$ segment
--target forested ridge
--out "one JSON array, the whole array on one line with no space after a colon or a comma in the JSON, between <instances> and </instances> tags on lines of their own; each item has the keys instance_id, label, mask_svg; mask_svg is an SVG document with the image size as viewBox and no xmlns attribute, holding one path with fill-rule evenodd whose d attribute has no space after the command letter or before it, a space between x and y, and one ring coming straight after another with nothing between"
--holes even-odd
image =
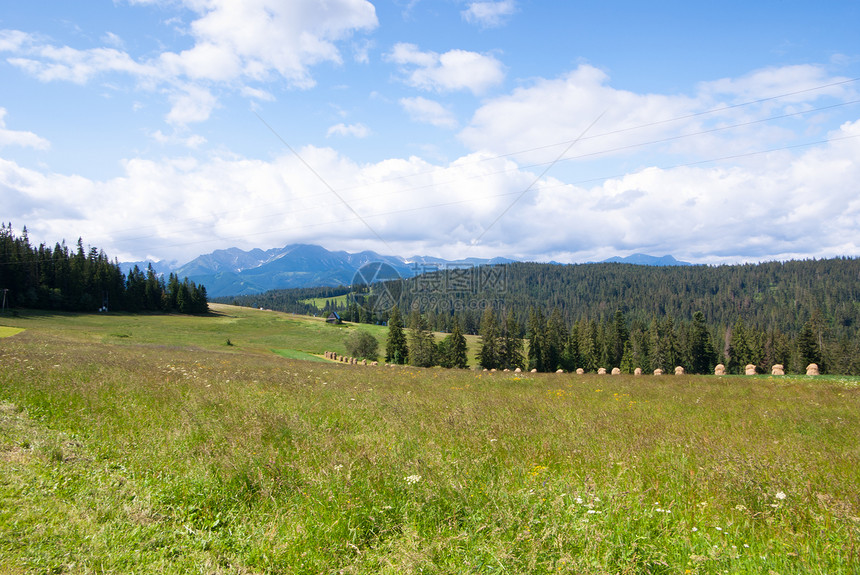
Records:
<instances>
[{"instance_id":1,"label":"forested ridge","mask_svg":"<svg viewBox=\"0 0 860 575\"><path fill-rule=\"evenodd\" d=\"M26 228L20 236L15 234L10 224L0 226L0 294L4 299L4 306L69 311L156 311L195 314L208 312L208 300L205 287L172 274L166 279L156 274L151 267L144 271L135 266L126 277L117 262L111 262L104 252L94 247L84 248L83 241L79 238L75 249L69 249L65 242L57 243L51 248L44 244L35 247L30 244Z\"/></svg>"},{"instance_id":2,"label":"forested ridge","mask_svg":"<svg viewBox=\"0 0 860 575\"><path fill-rule=\"evenodd\" d=\"M860 374L860 261L854 257L736 265L655 267L616 263L562 265L534 263L516 263L470 270L444 270L356 292L348 305L333 300L321 311L336 310L348 321L387 322L387 310L377 304L382 295L393 295L401 310L420 310L429 329L450 333L455 323L464 333L480 334L485 309L495 309L500 337L510 328L519 337L538 342L545 333L552 332L550 356L524 362L542 370L614 367L672 370L677 364L698 372L711 371L716 363L725 363L733 373L741 372L746 364L755 364L762 373L778 362L799 373L812 361L831 373ZM301 301L310 298L332 298L350 291L347 287L297 290L278 290L255 296L223 299L228 302L302 313L320 313L318 309Z\"/></svg>"}]
</instances>

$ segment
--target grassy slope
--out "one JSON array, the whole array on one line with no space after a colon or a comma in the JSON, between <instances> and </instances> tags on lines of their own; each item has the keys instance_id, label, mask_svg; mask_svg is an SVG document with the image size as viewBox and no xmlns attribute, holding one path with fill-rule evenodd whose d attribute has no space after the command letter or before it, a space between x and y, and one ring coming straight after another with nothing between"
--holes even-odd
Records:
<instances>
[{"instance_id":1,"label":"grassy slope","mask_svg":"<svg viewBox=\"0 0 860 575\"><path fill-rule=\"evenodd\" d=\"M346 305L349 301L349 294L345 294L328 298L312 298L301 300L301 303L312 305L320 310L324 309L326 302L331 302L337 305Z\"/></svg>"},{"instance_id":2,"label":"grassy slope","mask_svg":"<svg viewBox=\"0 0 860 575\"><path fill-rule=\"evenodd\" d=\"M341 341L339 328L277 314L223 308L214 318L36 315L5 321L28 330L0 342L0 572L330 573L558 573L851 573L860 568L857 545L860 534L860 389L853 380L757 377L516 375L404 368L365 368L282 359L267 349L325 350Z\"/></svg>"}]
</instances>

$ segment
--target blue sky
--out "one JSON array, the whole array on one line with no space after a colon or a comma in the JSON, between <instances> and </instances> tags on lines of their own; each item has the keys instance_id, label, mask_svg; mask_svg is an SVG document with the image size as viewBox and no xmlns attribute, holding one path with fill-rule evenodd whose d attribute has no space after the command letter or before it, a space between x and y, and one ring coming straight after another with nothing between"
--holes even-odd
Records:
<instances>
[{"instance_id":1,"label":"blue sky","mask_svg":"<svg viewBox=\"0 0 860 575\"><path fill-rule=\"evenodd\" d=\"M496 256L578 263L641 252L706 263L860 255L860 8L859 2L586 2L488 1L122 0L79 3L34 0L7 4L0 11L0 218L20 230L25 224L34 243L83 240L122 260L157 259L184 261L222 247L269 248L300 242L320 244L330 249L447 257Z\"/></svg>"}]
</instances>

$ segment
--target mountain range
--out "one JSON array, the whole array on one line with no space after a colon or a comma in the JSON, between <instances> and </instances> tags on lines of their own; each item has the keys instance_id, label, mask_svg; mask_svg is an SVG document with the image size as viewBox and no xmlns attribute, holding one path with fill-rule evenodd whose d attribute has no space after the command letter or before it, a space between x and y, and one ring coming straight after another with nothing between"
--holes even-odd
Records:
<instances>
[{"instance_id":1,"label":"mountain range","mask_svg":"<svg viewBox=\"0 0 860 575\"><path fill-rule=\"evenodd\" d=\"M490 265L515 262L509 258L470 258L451 260L427 256L404 257L381 255L372 251L353 253L342 251L330 251L318 245L306 244L291 244L281 248L243 250L235 247L216 251L202 255L180 266L175 262L127 262L120 264L125 274L136 265L144 271L150 264L157 274L175 273L180 278L188 277L192 281L205 286L209 297L258 294L275 289L351 285L364 266L378 262L387 265L385 280L397 276L407 278L446 267ZM659 266L674 265L690 265L671 256L656 257L638 254L623 258L612 258L605 261ZM379 269L371 268L373 274Z\"/></svg>"}]
</instances>

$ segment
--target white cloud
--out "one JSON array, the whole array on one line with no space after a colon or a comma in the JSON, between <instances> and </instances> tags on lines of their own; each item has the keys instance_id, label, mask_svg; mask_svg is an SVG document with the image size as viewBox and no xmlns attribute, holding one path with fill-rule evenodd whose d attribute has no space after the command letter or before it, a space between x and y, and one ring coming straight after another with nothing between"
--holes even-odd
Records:
<instances>
[{"instance_id":1,"label":"white cloud","mask_svg":"<svg viewBox=\"0 0 860 575\"><path fill-rule=\"evenodd\" d=\"M298 152L363 217L361 221L300 161L290 154L269 161L214 157L204 161L181 158L159 161L132 159L125 162L123 177L100 181L56 174L43 174L0 159L0 193L8 199L7 218L26 223L36 241L76 238L86 229L86 240L123 259L139 259L148 254L182 261L224 246L271 247L293 242L318 243L333 249L373 249L406 255L477 256L510 255L526 258L585 261L638 251L709 263L860 254L860 204L855 189L860 176L860 120L834 131L829 142L798 153L780 153L754 164L640 169L591 187L578 186L547 176L529 189L538 172L520 167L511 160L487 154L471 154L446 165L434 165L418 158L391 159L369 164L357 164L327 148L305 147ZM388 245L380 245L374 234L383 237Z\"/></svg>"},{"instance_id":2,"label":"white cloud","mask_svg":"<svg viewBox=\"0 0 860 575\"><path fill-rule=\"evenodd\" d=\"M16 52L26 45L34 41L33 36L22 31L14 30L0 30L0 51Z\"/></svg>"},{"instance_id":3,"label":"white cloud","mask_svg":"<svg viewBox=\"0 0 860 575\"><path fill-rule=\"evenodd\" d=\"M161 130L157 130L151 134L153 139L162 144L169 145L180 145L192 149L198 149L207 142L206 138L196 134L189 136L181 136L177 134L170 135L164 134Z\"/></svg>"},{"instance_id":4,"label":"white cloud","mask_svg":"<svg viewBox=\"0 0 860 575\"><path fill-rule=\"evenodd\" d=\"M125 49L125 44L121 37L116 34L112 32L108 31L103 36L101 39L103 43L111 46L118 49Z\"/></svg>"},{"instance_id":5,"label":"white cloud","mask_svg":"<svg viewBox=\"0 0 860 575\"><path fill-rule=\"evenodd\" d=\"M812 108L816 100L825 97L845 102L854 97L846 84L811 90L813 88L844 81L844 78L829 76L822 69L809 66L755 72L741 79L732 79L700 84L696 94L644 94L618 89L612 86L606 73L588 64L555 79L539 79L506 95L488 100L475 112L469 124L458 136L471 149L504 154L515 153L518 160L528 163L551 162L569 144L581 136L565 157L581 157L585 160L645 154L643 161L667 153L691 160L736 155L794 142L799 135L790 124L764 121L771 116L799 112ZM809 130L814 123L804 122L802 129ZM793 94L783 98L764 100L782 94Z\"/></svg>"},{"instance_id":6,"label":"white cloud","mask_svg":"<svg viewBox=\"0 0 860 575\"><path fill-rule=\"evenodd\" d=\"M207 47L204 51L212 54L181 53L177 56L181 63L190 63L225 53L232 54L243 76L260 79L274 71L298 87L307 87L314 84L307 67L325 61L339 63L341 58L335 42L348 37L356 30L370 31L378 25L374 6L365 0L333 0L323 3L311 0L285 2L280 0L258 0L254 2L237 2L229 0L214 0L204 3L193 0L186 0L185 4L200 15L191 25L189 30L195 39L195 50Z\"/></svg>"},{"instance_id":7,"label":"white cloud","mask_svg":"<svg viewBox=\"0 0 860 575\"><path fill-rule=\"evenodd\" d=\"M370 130L363 124L352 124L348 125L343 123L339 123L330 127L327 132L328 137L335 135L342 136L349 136L357 138L365 138L370 134Z\"/></svg>"},{"instance_id":8,"label":"white cloud","mask_svg":"<svg viewBox=\"0 0 860 575\"><path fill-rule=\"evenodd\" d=\"M438 127L449 128L456 128L457 122L453 114L439 103L435 101L420 97L400 99L400 104L409 115L413 121L430 124Z\"/></svg>"},{"instance_id":9,"label":"white cloud","mask_svg":"<svg viewBox=\"0 0 860 575\"><path fill-rule=\"evenodd\" d=\"M792 65L756 70L740 78L728 78L701 83L698 90L700 95L718 101L727 96L730 104L732 104L787 94L779 102L807 102L824 97L856 97L856 93L850 88L853 84L843 82L849 79L829 76L824 68L814 65ZM819 88L827 84L835 84L825 88Z\"/></svg>"},{"instance_id":10,"label":"white cloud","mask_svg":"<svg viewBox=\"0 0 860 575\"><path fill-rule=\"evenodd\" d=\"M254 99L262 101L275 101L275 97L268 91L256 88L246 86L241 89L241 94L245 97Z\"/></svg>"},{"instance_id":11,"label":"white cloud","mask_svg":"<svg viewBox=\"0 0 860 575\"><path fill-rule=\"evenodd\" d=\"M10 130L6 128L5 119L7 112L6 108L0 108L0 147L5 146L15 146L28 147L40 150L46 150L50 148L50 142L32 132Z\"/></svg>"},{"instance_id":12,"label":"white cloud","mask_svg":"<svg viewBox=\"0 0 860 575\"><path fill-rule=\"evenodd\" d=\"M407 84L422 90L442 92L449 92L461 90L468 90L476 94L484 93L488 89L501 83L505 76L504 65L493 56L464 50L452 50L441 54L430 51L420 51L416 45L407 43L397 43L387 56L388 60L400 65Z\"/></svg>"},{"instance_id":13,"label":"white cloud","mask_svg":"<svg viewBox=\"0 0 860 575\"><path fill-rule=\"evenodd\" d=\"M206 121L218 103L214 95L204 88L191 84L184 87L181 91L173 92L170 96L172 107L166 118L168 123L176 125L184 125L190 123Z\"/></svg>"},{"instance_id":14,"label":"white cloud","mask_svg":"<svg viewBox=\"0 0 860 575\"><path fill-rule=\"evenodd\" d=\"M82 50L66 47L59 47L48 45L43 45L24 51L25 56L7 58L8 62L44 82L57 81L67 81L83 85L98 75L109 73L125 73L139 79L148 79L160 77L162 72L152 65L138 63L126 53L112 48L101 48Z\"/></svg>"},{"instance_id":15,"label":"white cloud","mask_svg":"<svg viewBox=\"0 0 860 575\"><path fill-rule=\"evenodd\" d=\"M500 0L498 1L486 1L470 2L467 9L462 11L462 15L465 20L470 23L477 24L485 28L489 28L501 26L506 20L510 16L515 12L516 6L514 0Z\"/></svg>"},{"instance_id":16,"label":"white cloud","mask_svg":"<svg viewBox=\"0 0 860 575\"><path fill-rule=\"evenodd\" d=\"M308 88L315 84L309 68L322 62L340 63L342 59L336 43L348 39L353 33L373 30L378 24L374 7L367 0L332 0L322 3L312 0L256 0L252 2L239 2L232 0L179 0L197 16L184 31L194 40L191 48L178 52L165 51L153 58L137 60L122 49L122 40L110 31L103 40L112 47L80 50L69 46L55 46L23 31L0 30L0 51L12 52L8 62L44 82L59 81L87 84L100 76L120 73L135 80L138 88L150 90L160 89L167 94L173 106L167 117L169 122L180 123L205 120L216 104L209 87L213 82L228 88L244 91L246 82L284 78L291 87ZM262 91L248 88L249 94L260 99L267 99ZM161 4L157 1L137 0L134 4ZM173 7L172 3L165 2L164 7Z\"/></svg>"}]
</instances>

